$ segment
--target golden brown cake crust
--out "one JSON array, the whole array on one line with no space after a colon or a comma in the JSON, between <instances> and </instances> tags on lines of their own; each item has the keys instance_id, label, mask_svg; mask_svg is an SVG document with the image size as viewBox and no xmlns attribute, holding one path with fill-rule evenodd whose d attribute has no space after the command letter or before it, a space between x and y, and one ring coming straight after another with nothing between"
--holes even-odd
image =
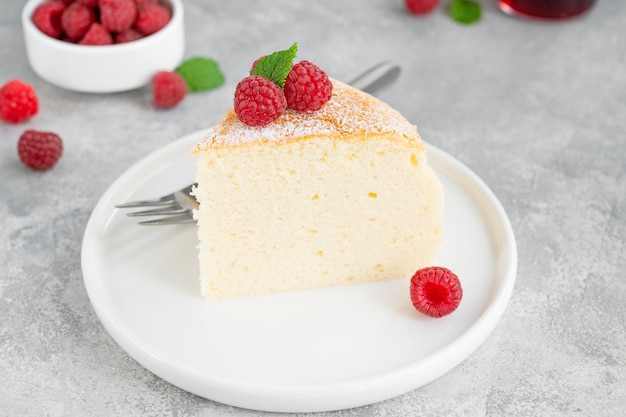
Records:
<instances>
[{"instance_id":1,"label":"golden brown cake crust","mask_svg":"<svg viewBox=\"0 0 626 417\"><path fill-rule=\"evenodd\" d=\"M391 136L402 137L416 147L423 149L423 145L415 126L411 124L397 111L385 103L370 95L336 80L331 80L333 84L333 97L317 112L300 112L288 110L276 121L268 125L260 127L247 126L240 121L232 109L202 138L193 152L195 154L211 147L233 147L256 143L277 144L310 137L331 136L337 139L358 138L366 139L371 135L381 136L387 133Z\"/></svg>"}]
</instances>

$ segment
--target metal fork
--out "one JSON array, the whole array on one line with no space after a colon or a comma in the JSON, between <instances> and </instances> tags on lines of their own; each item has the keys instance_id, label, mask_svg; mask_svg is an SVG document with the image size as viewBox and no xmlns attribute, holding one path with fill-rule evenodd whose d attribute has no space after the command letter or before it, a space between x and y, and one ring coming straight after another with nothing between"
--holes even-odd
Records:
<instances>
[{"instance_id":1,"label":"metal fork","mask_svg":"<svg viewBox=\"0 0 626 417\"><path fill-rule=\"evenodd\" d=\"M116 205L116 208L142 208L156 207L156 208L135 212L128 212L127 216L135 217L148 216L163 216L156 219L138 222L141 225L160 225L190 223L196 222L193 216L193 211L200 206L191 193L196 184L192 184L182 189L161 197L150 200L133 201ZM400 66L389 62L382 62L369 69L353 80L349 84L368 93L372 94L386 87L395 81L398 77L400 73Z\"/></svg>"},{"instance_id":2,"label":"metal fork","mask_svg":"<svg viewBox=\"0 0 626 417\"><path fill-rule=\"evenodd\" d=\"M191 193L196 184L195 183L182 189L156 199L133 201L116 205L115 208L127 208L156 207L156 208L140 211L127 213L127 216L133 217L152 216L165 216L156 219L138 222L141 225L159 225L189 223L194 222L193 214L193 210L198 208L199 204Z\"/></svg>"}]
</instances>

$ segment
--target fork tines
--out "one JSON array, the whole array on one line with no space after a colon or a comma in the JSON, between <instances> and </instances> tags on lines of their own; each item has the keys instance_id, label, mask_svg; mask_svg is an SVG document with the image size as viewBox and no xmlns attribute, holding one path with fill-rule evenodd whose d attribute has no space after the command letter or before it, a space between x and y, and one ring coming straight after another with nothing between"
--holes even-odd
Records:
<instances>
[{"instance_id":1,"label":"fork tines","mask_svg":"<svg viewBox=\"0 0 626 417\"><path fill-rule=\"evenodd\" d=\"M164 216L157 219L139 222L140 225L158 225L188 223L195 222L193 215L193 210L198 208L198 204L191 193L196 184L193 184L180 190L162 197L154 199L136 201L128 202L116 205L116 208L131 208L156 207L152 209L126 213L129 217L155 216Z\"/></svg>"}]
</instances>

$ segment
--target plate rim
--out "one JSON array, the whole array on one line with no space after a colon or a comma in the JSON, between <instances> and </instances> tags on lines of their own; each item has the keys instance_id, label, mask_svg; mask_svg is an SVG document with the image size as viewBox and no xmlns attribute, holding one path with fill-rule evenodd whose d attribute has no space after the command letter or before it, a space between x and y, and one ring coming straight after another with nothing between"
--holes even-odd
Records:
<instances>
[{"instance_id":1,"label":"plate rim","mask_svg":"<svg viewBox=\"0 0 626 417\"><path fill-rule=\"evenodd\" d=\"M442 348L410 364L368 376L327 383L293 384L268 384L224 378L206 374L181 363L173 365L154 354L152 348L145 346L123 330L110 318L95 293L94 280L90 279L89 260L93 256L96 243L90 236L97 236L99 220L108 210L112 210L109 220L113 217L111 199L130 177L138 175L156 161L167 159L169 154L188 143L190 153L193 144L206 133L207 128L185 135L151 152L126 169L106 190L99 199L90 216L84 231L81 247L81 266L84 284L90 301L99 319L111 337L135 360L151 372L170 383L186 391L214 401L239 407L274 412L308 412L331 411L366 405L394 397L418 388L444 375L471 355L488 337L496 327L512 295L517 273L517 248L513 230L504 208L493 192L482 179L463 163L446 152L431 144L426 143L428 161L436 160L436 165L455 179L459 174L477 190L496 216L504 244L503 252L499 258L504 265L498 265L494 273L499 279L494 282L494 294L484 311L462 334ZM435 378L423 370L429 367L439 369ZM212 389L212 395L207 396L207 386ZM102 225L105 230L108 221ZM247 397L243 403L240 397Z\"/></svg>"}]
</instances>

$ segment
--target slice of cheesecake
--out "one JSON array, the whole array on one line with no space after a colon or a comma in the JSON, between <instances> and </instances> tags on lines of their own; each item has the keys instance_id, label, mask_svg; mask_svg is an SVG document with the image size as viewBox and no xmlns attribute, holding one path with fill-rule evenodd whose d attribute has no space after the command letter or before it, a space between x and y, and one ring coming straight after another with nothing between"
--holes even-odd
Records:
<instances>
[{"instance_id":1,"label":"slice of cheesecake","mask_svg":"<svg viewBox=\"0 0 626 417\"><path fill-rule=\"evenodd\" d=\"M193 152L197 157L197 188L195 193L201 207L195 212L198 225L201 294L208 299L214 300L410 277L419 268L431 265L443 239L443 194L441 184L427 162L424 145L415 128L395 109L368 94L333 80L333 96L320 111L306 113L287 110L277 121L263 127L245 126L231 110L199 143Z\"/></svg>"}]
</instances>

